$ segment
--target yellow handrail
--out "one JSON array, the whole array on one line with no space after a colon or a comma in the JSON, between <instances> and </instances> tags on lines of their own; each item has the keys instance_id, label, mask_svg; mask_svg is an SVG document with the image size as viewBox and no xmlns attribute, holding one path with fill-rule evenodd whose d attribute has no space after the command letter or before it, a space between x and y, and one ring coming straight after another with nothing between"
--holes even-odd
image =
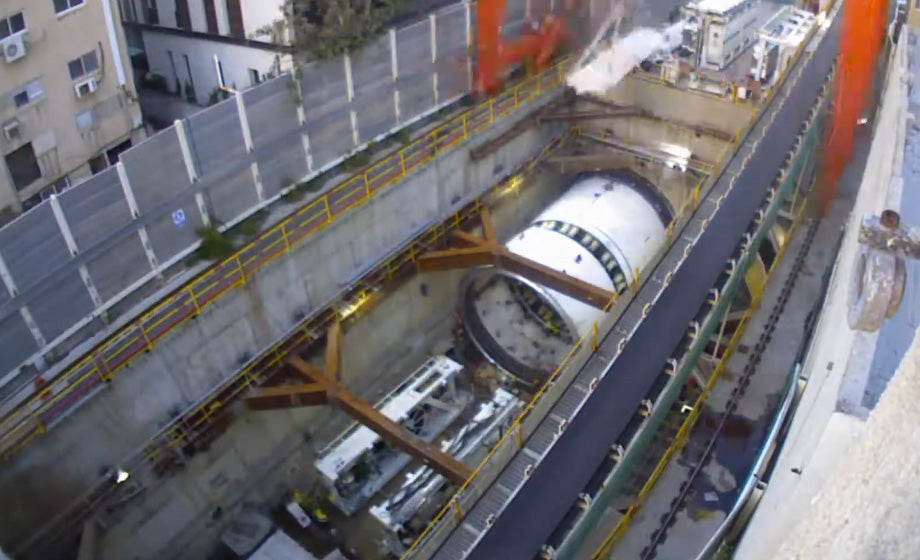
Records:
<instances>
[{"instance_id":1,"label":"yellow handrail","mask_svg":"<svg viewBox=\"0 0 920 560\"><path fill-rule=\"evenodd\" d=\"M745 312L728 343L722 356L703 390L694 403L692 409L663 455L631 505L592 555L592 560L604 560L609 556L617 542L627 532L631 520L642 506L646 498L668 465L671 459L676 456L685 444L690 432L701 414L704 404L716 382L724 371L728 361L740 340L749 319L759 308L761 298L758 294ZM787 235L786 241L779 250L766 277L765 283L771 279L783 257L789 244ZM803 204L797 212L790 231L794 231L803 219L806 206L803 198Z\"/></svg>"},{"instance_id":2,"label":"yellow handrail","mask_svg":"<svg viewBox=\"0 0 920 560\"><path fill-rule=\"evenodd\" d=\"M47 425L90 392L109 381L143 351L152 349L158 341L235 287L245 284L247 277L290 250L296 243L331 223L336 217L365 202L378 191L400 180L417 168L433 159L437 154L462 142L500 117L517 110L520 105L562 82L564 60L543 73L528 78L511 88L492 97L394 152L310 202L239 250L232 256L216 264L139 316L44 386L0 421L0 455L8 457L45 431Z\"/></svg>"},{"instance_id":3,"label":"yellow handrail","mask_svg":"<svg viewBox=\"0 0 920 560\"><path fill-rule=\"evenodd\" d=\"M476 479L498 450L513 436L516 440L519 448L523 446L523 440L521 424L568 365L570 360L584 344L594 340L598 326L596 321L575 343L564 358L521 411L513 423L513 429L507 431L480 462L469 477L454 493L452 497L434 517L401 557L400 560L407 560L426 539L448 512L453 511L455 515L463 516L459 501L462 494ZM673 234L673 227L696 210L698 201L692 196L679 208L668 229L669 235ZM725 148L714 166L716 172L720 169L724 155L737 147L737 143L732 143ZM618 300L618 296L614 295L603 308L603 312L608 312ZM699 194L706 180L704 176L692 191ZM577 134L581 133L582 127L575 127L573 131ZM593 353L593 341L590 345Z\"/></svg>"}]
</instances>

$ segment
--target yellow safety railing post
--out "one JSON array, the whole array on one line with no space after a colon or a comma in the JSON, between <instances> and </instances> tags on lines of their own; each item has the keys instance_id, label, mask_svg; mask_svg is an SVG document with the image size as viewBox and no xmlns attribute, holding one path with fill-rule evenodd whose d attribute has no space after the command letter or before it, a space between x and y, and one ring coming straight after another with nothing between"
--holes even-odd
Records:
<instances>
[{"instance_id":1,"label":"yellow safety railing post","mask_svg":"<svg viewBox=\"0 0 920 560\"><path fill-rule=\"evenodd\" d=\"M597 322L594 322L592 326L592 351L596 351L598 346L598 327Z\"/></svg>"},{"instance_id":2,"label":"yellow safety railing post","mask_svg":"<svg viewBox=\"0 0 920 560\"><path fill-rule=\"evenodd\" d=\"M160 335L164 334L161 329L172 330L184 321L169 322L170 318L181 311L181 305L186 304L183 292L187 290L197 313L201 312L203 304L198 301L197 290L206 294L237 272L231 268L228 272L228 267L217 267L202 276L196 283L198 290L191 286L184 288L155 308L141 316L134 324L142 334L126 343L123 337L115 343L107 343L99 347L119 353L140 339L148 350L152 349L154 341L147 329L148 327ZM297 239L291 239L292 232L288 232L286 227L294 218L290 218L275 226L281 228L281 235L285 248L284 252L275 251L270 257L260 260L260 254L253 255L244 263L240 251L223 262L226 266L233 259L240 276L230 287L234 287L247 284L246 266L252 266L251 272L262 267L273 258L289 252L293 244L306 235L302 235ZM536 92L540 93L562 80L564 73L563 64L557 64L554 69L550 69L515 86L513 93L515 109L527 99L531 98L534 92L529 90L522 96L523 87L532 87L530 80L536 80ZM386 169L393 169L398 156L399 166L399 175L390 177L388 172L382 175L371 171L366 171L362 174L365 190L365 200L370 194L370 185L373 176L375 179L383 178L378 188L394 182L408 174L407 149L403 148L396 154L392 154L388 159L378 163L378 167L384 164ZM446 125L455 134L462 129L464 139L471 135L470 126L471 111L467 111ZM330 223L334 218L329 195L323 195L322 201L306 205L296 212L297 217L311 211L315 212L315 204L322 204L325 215L325 224ZM56 391L63 381L64 386L56 393L59 398L73 389L72 376L64 375L53 381ZM89 375L98 375L104 379L111 379L115 372L105 361L100 360L102 365L98 365ZM498 117L511 112L510 107L497 116L495 109L496 97L488 100L488 124L494 123ZM423 143L430 140L426 137L415 141L407 148L416 150L422 149L424 154L428 153L427 148ZM321 225L313 213L306 221L307 227ZM238 377L239 380L247 380L258 374L247 370ZM396 264L387 264L388 274L395 275L397 271ZM410 260L417 259L419 248L413 247L410 253ZM42 405L37 395L28 401L29 405ZM281 241L261 246L267 251L272 250ZM119 362L114 370L125 367L130 363L130 359ZM437 143L438 135L437 131L432 136L435 142L432 152L437 153L438 149ZM430 159L433 154L416 161L416 166ZM261 235L276 235L273 227ZM228 291L226 287L218 290L218 294ZM475 206L479 207L482 202L477 199ZM459 226L460 220L459 216L454 223ZM484 105L479 105L480 116ZM507 92L502 99L507 102ZM547 78L546 88L542 81ZM345 207L353 207L354 202ZM164 309L169 312L163 316ZM553 81L554 76L558 79Z\"/></svg>"},{"instance_id":3,"label":"yellow safety railing post","mask_svg":"<svg viewBox=\"0 0 920 560\"><path fill-rule=\"evenodd\" d=\"M461 509L458 501L456 495L451 499L451 507L454 513L455 518L458 522L462 521L463 517L463 513Z\"/></svg>"},{"instance_id":4,"label":"yellow safety railing post","mask_svg":"<svg viewBox=\"0 0 920 560\"><path fill-rule=\"evenodd\" d=\"M200 314L201 310L193 289L190 285L187 290L190 298L194 306L195 310L195 315Z\"/></svg>"},{"instance_id":5,"label":"yellow safety railing post","mask_svg":"<svg viewBox=\"0 0 920 560\"><path fill-rule=\"evenodd\" d=\"M282 222L281 229L282 235L285 245L285 252L290 252L291 246L288 234L286 230L286 224Z\"/></svg>"},{"instance_id":6,"label":"yellow safety railing post","mask_svg":"<svg viewBox=\"0 0 920 560\"><path fill-rule=\"evenodd\" d=\"M633 269L633 280L632 287L633 297L637 296L638 292L639 280L639 271L638 267Z\"/></svg>"},{"instance_id":7,"label":"yellow safety railing post","mask_svg":"<svg viewBox=\"0 0 920 560\"><path fill-rule=\"evenodd\" d=\"M40 433L46 433L46 428L36 413L33 410L30 415L35 423L37 431Z\"/></svg>"},{"instance_id":8,"label":"yellow safety railing post","mask_svg":"<svg viewBox=\"0 0 920 560\"><path fill-rule=\"evenodd\" d=\"M326 215L326 222L327 224L331 222L333 218L329 201L328 195L324 195L323 197L324 211Z\"/></svg>"},{"instance_id":9,"label":"yellow safety railing post","mask_svg":"<svg viewBox=\"0 0 920 560\"><path fill-rule=\"evenodd\" d=\"M246 283L246 277L241 259L239 253L235 254L235 258L240 277L240 283L245 286Z\"/></svg>"},{"instance_id":10,"label":"yellow safety railing post","mask_svg":"<svg viewBox=\"0 0 920 560\"><path fill-rule=\"evenodd\" d=\"M695 209L698 207L700 191L701 191L701 184L698 184L694 190L693 193L693 208Z\"/></svg>"},{"instance_id":11,"label":"yellow safety railing post","mask_svg":"<svg viewBox=\"0 0 920 560\"><path fill-rule=\"evenodd\" d=\"M136 325L144 340L148 350L152 350L153 345L151 340L148 335L141 321L137 321Z\"/></svg>"},{"instance_id":12,"label":"yellow safety railing post","mask_svg":"<svg viewBox=\"0 0 920 560\"><path fill-rule=\"evenodd\" d=\"M518 448L523 448L524 442L522 427L519 416L515 421L515 426Z\"/></svg>"},{"instance_id":13,"label":"yellow safety railing post","mask_svg":"<svg viewBox=\"0 0 920 560\"><path fill-rule=\"evenodd\" d=\"M100 372L100 376L103 381L109 381L112 377L112 373L107 363L98 350L93 351L94 361L96 362L98 371Z\"/></svg>"}]
</instances>

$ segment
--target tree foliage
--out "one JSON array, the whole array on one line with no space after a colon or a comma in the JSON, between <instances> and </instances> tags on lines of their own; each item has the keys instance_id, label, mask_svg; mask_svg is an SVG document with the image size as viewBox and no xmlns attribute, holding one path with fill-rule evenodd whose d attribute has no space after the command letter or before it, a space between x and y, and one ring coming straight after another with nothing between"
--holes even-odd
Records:
<instances>
[{"instance_id":1,"label":"tree foliage","mask_svg":"<svg viewBox=\"0 0 920 560\"><path fill-rule=\"evenodd\" d=\"M379 34L385 24L395 13L397 0L287 0L283 8L284 18L292 32L292 47L301 60L314 59L325 59L337 56L347 51L354 51Z\"/></svg>"}]
</instances>

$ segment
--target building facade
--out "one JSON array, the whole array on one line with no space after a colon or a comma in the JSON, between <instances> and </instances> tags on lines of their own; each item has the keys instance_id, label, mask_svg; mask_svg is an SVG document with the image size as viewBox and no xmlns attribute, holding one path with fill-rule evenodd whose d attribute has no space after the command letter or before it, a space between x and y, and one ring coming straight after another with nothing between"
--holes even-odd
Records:
<instances>
[{"instance_id":1,"label":"building facade","mask_svg":"<svg viewBox=\"0 0 920 560\"><path fill-rule=\"evenodd\" d=\"M0 223L49 196L115 163L119 154L144 137L142 120L129 62L125 37L118 22L118 7L114 0L1 0L0 6L0 152L3 158L0 173Z\"/></svg>"},{"instance_id":2,"label":"building facade","mask_svg":"<svg viewBox=\"0 0 920 560\"><path fill-rule=\"evenodd\" d=\"M121 0L123 17L137 73L149 73L170 93L196 104L207 105L215 99L221 86L237 89L244 89L291 68L292 58L285 45L288 41L286 26L274 25L282 19L284 0Z\"/></svg>"}]
</instances>

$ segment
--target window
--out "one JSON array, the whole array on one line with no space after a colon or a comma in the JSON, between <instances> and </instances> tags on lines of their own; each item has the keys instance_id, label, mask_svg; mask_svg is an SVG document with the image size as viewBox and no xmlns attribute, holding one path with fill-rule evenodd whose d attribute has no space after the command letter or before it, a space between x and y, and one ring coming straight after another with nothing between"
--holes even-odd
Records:
<instances>
[{"instance_id":1,"label":"window","mask_svg":"<svg viewBox=\"0 0 920 560\"><path fill-rule=\"evenodd\" d=\"M29 142L5 156L5 161L16 189L21 190L27 187L37 180L41 178L41 172L31 142Z\"/></svg>"},{"instance_id":2,"label":"window","mask_svg":"<svg viewBox=\"0 0 920 560\"><path fill-rule=\"evenodd\" d=\"M73 60L68 63L68 67L71 79L76 80L93 73L99 69L98 59L95 50L93 50L76 59Z\"/></svg>"},{"instance_id":3,"label":"window","mask_svg":"<svg viewBox=\"0 0 920 560\"><path fill-rule=\"evenodd\" d=\"M53 0L54 9L57 14L61 14L66 11L71 10L80 6L84 4L84 0Z\"/></svg>"},{"instance_id":4,"label":"window","mask_svg":"<svg viewBox=\"0 0 920 560\"><path fill-rule=\"evenodd\" d=\"M23 107L41 98L44 94L43 89L39 80L34 80L21 89L13 92L13 97L14 103L17 108Z\"/></svg>"},{"instance_id":5,"label":"window","mask_svg":"<svg viewBox=\"0 0 920 560\"><path fill-rule=\"evenodd\" d=\"M96 174L101 172L105 170L108 166L107 160L105 154L99 154L87 160L92 174Z\"/></svg>"},{"instance_id":6,"label":"window","mask_svg":"<svg viewBox=\"0 0 920 560\"><path fill-rule=\"evenodd\" d=\"M0 40L11 35L25 31L26 27L23 12L20 11L0 20Z\"/></svg>"},{"instance_id":7,"label":"window","mask_svg":"<svg viewBox=\"0 0 920 560\"><path fill-rule=\"evenodd\" d=\"M176 24L179 29L191 30L191 22L188 4L188 0L175 0L175 14Z\"/></svg>"},{"instance_id":8,"label":"window","mask_svg":"<svg viewBox=\"0 0 920 560\"><path fill-rule=\"evenodd\" d=\"M158 10L156 0L144 0L144 10L146 19L145 23L152 25L158 25L159 23Z\"/></svg>"},{"instance_id":9,"label":"window","mask_svg":"<svg viewBox=\"0 0 920 560\"><path fill-rule=\"evenodd\" d=\"M178 83L178 74L175 63L173 51L167 50L166 52L169 60L171 72L171 81L167 85L167 89L171 89L172 87L176 87L177 89L176 93L179 94L181 89Z\"/></svg>"},{"instance_id":10,"label":"window","mask_svg":"<svg viewBox=\"0 0 920 560\"><path fill-rule=\"evenodd\" d=\"M192 71L190 65L190 60L188 54L183 54L183 56L187 73L188 79L189 80L186 87L191 88L194 92L194 81Z\"/></svg>"},{"instance_id":11,"label":"window","mask_svg":"<svg viewBox=\"0 0 920 560\"><path fill-rule=\"evenodd\" d=\"M131 22L138 22L137 12L136 7L134 0L120 0L120 5L123 16L124 21Z\"/></svg>"},{"instance_id":12,"label":"window","mask_svg":"<svg viewBox=\"0 0 920 560\"><path fill-rule=\"evenodd\" d=\"M120 155L132 147L132 143L131 139L128 139L123 142L110 149L106 152L106 156L108 160L110 165L116 165L120 159Z\"/></svg>"},{"instance_id":13,"label":"window","mask_svg":"<svg viewBox=\"0 0 920 560\"><path fill-rule=\"evenodd\" d=\"M93 128L94 124L94 120L92 110L86 110L79 113L77 113L75 117L77 129L82 133Z\"/></svg>"}]
</instances>

